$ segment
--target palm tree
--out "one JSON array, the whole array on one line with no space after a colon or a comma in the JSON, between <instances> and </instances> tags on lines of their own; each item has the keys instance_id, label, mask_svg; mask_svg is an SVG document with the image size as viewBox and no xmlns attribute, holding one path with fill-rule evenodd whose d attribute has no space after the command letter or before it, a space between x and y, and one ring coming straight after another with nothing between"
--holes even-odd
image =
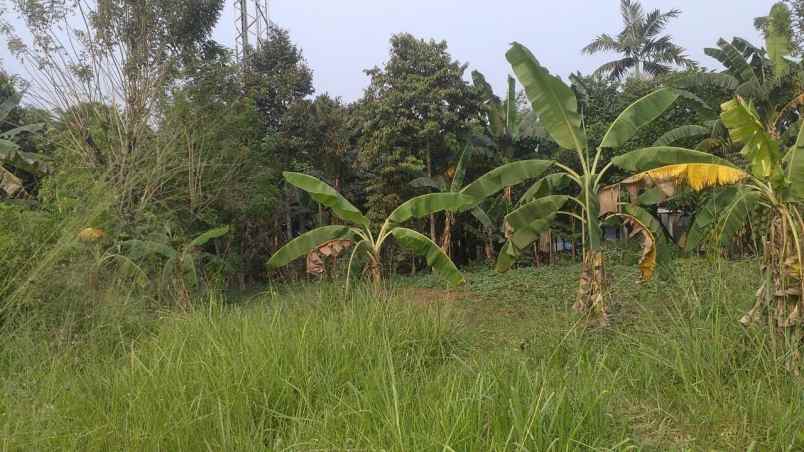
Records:
<instances>
[{"instance_id":1,"label":"palm tree","mask_svg":"<svg viewBox=\"0 0 804 452\"><path fill-rule=\"evenodd\" d=\"M638 0L621 0L621 6L624 28L616 37L606 34L602 34L584 48L583 52L590 55L602 52L612 52L622 55L622 58L603 64L595 72L605 74L613 78L620 79L632 69L636 77L641 77L643 73L655 76L669 72L672 65L694 68L697 64L687 57L683 48L673 43L670 35L660 35L670 20L679 16L681 11L674 9L664 13L657 9L646 14Z\"/></svg>"}]
</instances>

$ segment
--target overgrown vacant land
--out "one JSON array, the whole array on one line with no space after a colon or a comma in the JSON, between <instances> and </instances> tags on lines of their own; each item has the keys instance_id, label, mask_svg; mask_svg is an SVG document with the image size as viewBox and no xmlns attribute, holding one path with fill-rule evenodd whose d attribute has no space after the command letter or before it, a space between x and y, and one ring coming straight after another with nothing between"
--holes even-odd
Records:
<instances>
[{"instance_id":1,"label":"overgrown vacant land","mask_svg":"<svg viewBox=\"0 0 804 452\"><path fill-rule=\"evenodd\" d=\"M757 276L757 264L686 260L641 287L632 283L639 276L632 266L611 265L614 305L611 328L593 331L582 329L570 307L576 288L577 264L517 270L500 277L488 271L467 272L468 285L459 291L445 291L430 278L406 279L381 300L360 289L345 299L341 288L329 284L282 287L229 305L221 296L197 302L195 312L137 320L137 330L127 329L122 312L109 313L77 343L48 346L32 333L5 337L2 352L1 446L7 450L101 449L158 450L299 450L348 448L398 450L556 450L598 448L658 450L674 449L799 450L804 446L804 400L799 379L788 374L764 329L746 331L736 321L753 302Z\"/></svg>"},{"instance_id":2,"label":"overgrown vacant land","mask_svg":"<svg viewBox=\"0 0 804 452\"><path fill-rule=\"evenodd\" d=\"M804 451L804 0L687 1L689 11L654 9L659 0L565 0L474 4L468 8L441 1L375 2L272 0L243 0L0 0L0 33L9 47L0 62L0 451L470 451L679 450ZM704 31L709 47L686 50L681 44L699 43ZM376 39L388 40L387 54L376 55ZM603 65L582 56L607 53Z\"/></svg>"}]
</instances>

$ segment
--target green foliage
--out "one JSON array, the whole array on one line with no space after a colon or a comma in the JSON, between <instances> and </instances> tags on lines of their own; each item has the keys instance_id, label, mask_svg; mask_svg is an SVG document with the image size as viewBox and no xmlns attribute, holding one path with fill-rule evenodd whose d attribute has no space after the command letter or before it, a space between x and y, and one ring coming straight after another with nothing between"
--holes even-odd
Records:
<instances>
[{"instance_id":1,"label":"green foliage","mask_svg":"<svg viewBox=\"0 0 804 452\"><path fill-rule=\"evenodd\" d=\"M653 76L665 74L671 71L673 66L695 67L696 63L686 56L684 49L673 43L670 35L661 35L670 20L676 18L681 14L680 10L674 9L664 13L657 9L646 13L639 0L621 0L620 8L622 13L623 30L616 36L602 34L583 49L584 53L591 54L602 52L611 52L619 54L623 58L603 64L596 72L618 80L622 78L631 70L637 78L641 78L643 73Z\"/></svg>"}]
</instances>

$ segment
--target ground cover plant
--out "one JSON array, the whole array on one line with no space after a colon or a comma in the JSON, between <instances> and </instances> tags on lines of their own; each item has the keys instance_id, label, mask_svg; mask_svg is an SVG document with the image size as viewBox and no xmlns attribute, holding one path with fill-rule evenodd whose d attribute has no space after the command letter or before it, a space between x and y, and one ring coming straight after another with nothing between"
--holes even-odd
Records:
<instances>
[{"instance_id":1,"label":"ground cover plant","mask_svg":"<svg viewBox=\"0 0 804 452\"><path fill-rule=\"evenodd\" d=\"M529 11L549 21L533 4L483 30L483 46L458 46L404 32L391 35L383 63L364 70L366 83L352 99L315 91L323 82L294 36L318 37L311 17L288 30L251 10L260 1L190 0L9 0L0 4L0 30L10 50L0 64L0 450L299 450L488 451L619 450L804 450L802 215L804 123L804 5L792 0L769 2L739 24L745 38L720 39L695 62L681 42L687 13L650 9L650 1L620 0L623 27L617 34L571 26L578 49L528 22L534 36L506 37ZM617 53L597 70L580 59L575 73L545 52L540 61L531 52L546 43L567 54ZM217 41L228 13L241 14L235 48ZM358 45L324 47L339 63L373 39L365 34ZM453 56L455 50L494 53L480 68ZM487 11L469 8L454 16L462 22ZM341 1L339 13L356 7ZM589 11L607 6L587 1Z\"/></svg>"}]
</instances>

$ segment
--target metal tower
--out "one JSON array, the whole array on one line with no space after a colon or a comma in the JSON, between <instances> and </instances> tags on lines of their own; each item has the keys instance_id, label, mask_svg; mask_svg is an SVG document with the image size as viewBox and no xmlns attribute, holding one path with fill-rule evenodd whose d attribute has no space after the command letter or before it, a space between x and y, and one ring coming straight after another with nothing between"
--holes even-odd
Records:
<instances>
[{"instance_id":1,"label":"metal tower","mask_svg":"<svg viewBox=\"0 0 804 452\"><path fill-rule=\"evenodd\" d=\"M269 0L234 0L235 4L236 35L236 49L238 62L244 64L249 54L259 43L267 38L269 27L271 23L269 12Z\"/></svg>"}]
</instances>

